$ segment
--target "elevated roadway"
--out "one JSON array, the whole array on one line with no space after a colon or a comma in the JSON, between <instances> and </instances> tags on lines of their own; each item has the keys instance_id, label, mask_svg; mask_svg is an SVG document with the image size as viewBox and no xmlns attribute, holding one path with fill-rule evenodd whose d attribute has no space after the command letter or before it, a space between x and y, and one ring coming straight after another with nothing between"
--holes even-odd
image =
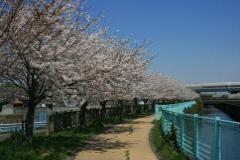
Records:
<instances>
[{"instance_id":1,"label":"elevated roadway","mask_svg":"<svg viewBox=\"0 0 240 160\"><path fill-rule=\"evenodd\" d=\"M239 93L240 91L240 82L224 82L222 83L210 83L194 84L186 85L186 87L191 89L199 93L204 92L224 92L235 93Z\"/></svg>"}]
</instances>

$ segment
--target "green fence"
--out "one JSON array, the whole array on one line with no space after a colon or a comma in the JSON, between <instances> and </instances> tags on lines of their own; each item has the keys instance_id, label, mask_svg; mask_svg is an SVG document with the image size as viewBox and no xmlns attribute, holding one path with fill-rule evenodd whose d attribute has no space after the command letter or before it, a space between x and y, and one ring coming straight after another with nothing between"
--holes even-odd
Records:
<instances>
[{"instance_id":1,"label":"green fence","mask_svg":"<svg viewBox=\"0 0 240 160\"><path fill-rule=\"evenodd\" d=\"M202 160L240 160L240 123L232 121L223 120L218 117L212 118L196 115L198 114L192 115L182 113L184 109L190 107L195 104L194 100L189 102L179 103L175 104L163 105L155 105L155 117L157 120L161 118L162 120L162 128L165 135L170 133L173 127L176 134L178 145L182 152L186 154L189 158L193 159Z\"/></svg>"}]
</instances>

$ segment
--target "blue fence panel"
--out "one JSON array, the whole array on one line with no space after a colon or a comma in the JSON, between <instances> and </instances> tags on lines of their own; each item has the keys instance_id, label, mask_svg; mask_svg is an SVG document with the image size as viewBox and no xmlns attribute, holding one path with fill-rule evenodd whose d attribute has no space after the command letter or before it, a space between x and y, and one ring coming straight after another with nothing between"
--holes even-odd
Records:
<instances>
[{"instance_id":1,"label":"blue fence panel","mask_svg":"<svg viewBox=\"0 0 240 160\"><path fill-rule=\"evenodd\" d=\"M44 111L40 112L39 113L39 122L43 122L47 121L47 113Z\"/></svg>"},{"instance_id":2,"label":"blue fence panel","mask_svg":"<svg viewBox=\"0 0 240 160\"><path fill-rule=\"evenodd\" d=\"M216 142L215 135L215 123L214 119L209 118L199 117L199 128L201 128L199 131L199 135L198 140L199 158L204 159L215 159L215 150L213 149L217 148L215 146Z\"/></svg>"},{"instance_id":3,"label":"blue fence panel","mask_svg":"<svg viewBox=\"0 0 240 160\"><path fill-rule=\"evenodd\" d=\"M190 158L200 160L236 160L240 159L240 138L235 139L240 136L240 123L232 121L223 120L217 117L215 118L211 118L202 116L185 114L183 113L184 109L190 107L197 103L194 101L175 104L163 105L155 105L155 117L157 120L162 119L162 128L165 135L169 134L172 130L174 128L176 134L177 140L178 145L182 152L186 154Z\"/></svg>"}]
</instances>

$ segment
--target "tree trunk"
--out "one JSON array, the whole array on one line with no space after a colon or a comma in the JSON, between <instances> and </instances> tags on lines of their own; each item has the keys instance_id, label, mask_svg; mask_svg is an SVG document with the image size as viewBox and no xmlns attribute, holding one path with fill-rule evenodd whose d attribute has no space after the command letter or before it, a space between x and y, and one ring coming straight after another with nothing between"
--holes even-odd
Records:
<instances>
[{"instance_id":1,"label":"tree trunk","mask_svg":"<svg viewBox=\"0 0 240 160\"><path fill-rule=\"evenodd\" d=\"M144 105L143 112L148 112L149 111L147 103L148 101L148 99L144 99Z\"/></svg>"},{"instance_id":2,"label":"tree trunk","mask_svg":"<svg viewBox=\"0 0 240 160\"><path fill-rule=\"evenodd\" d=\"M28 107L27 114L25 120L25 135L29 143L32 143L33 137L34 120L35 107L37 105L33 105L35 104L31 102L28 102L28 106L26 107Z\"/></svg>"},{"instance_id":3,"label":"tree trunk","mask_svg":"<svg viewBox=\"0 0 240 160\"><path fill-rule=\"evenodd\" d=\"M151 112L155 112L155 103L156 103L154 99L152 102L152 105Z\"/></svg>"},{"instance_id":4,"label":"tree trunk","mask_svg":"<svg viewBox=\"0 0 240 160\"><path fill-rule=\"evenodd\" d=\"M140 106L138 104L138 99L136 98L134 98L134 107L136 111L136 113L140 113L141 111Z\"/></svg>"},{"instance_id":5,"label":"tree trunk","mask_svg":"<svg viewBox=\"0 0 240 160\"><path fill-rule=\"evenodd\" d=\"M123 101L121 100L119 100L119 113L118 111L119 116L119 120L122 121L123 121Z\"/></svg>"},{"instance_id":6,"label":"tree trunk","mask_svg":"<svg viewBox=\"0 0 240 160\"><path fill-rule=\"evenodd\" d=\"M79 126L80 130L84 130L86 127L86 114L88 102L87 101L85 102L81 105L80 115L79 113L79 121L80 125Z\"/></svg>"},{"instance_id":7,"label":"tree trunk","mask_svg":"<svg viewBox=\"0 0 240 160\"><path fill-rule=\"evenodd\" d=\"M102 101L100 102L101 108L101 119L107 118L106 117L106 105L107 101Z\"/></svg>"}]
</instances>

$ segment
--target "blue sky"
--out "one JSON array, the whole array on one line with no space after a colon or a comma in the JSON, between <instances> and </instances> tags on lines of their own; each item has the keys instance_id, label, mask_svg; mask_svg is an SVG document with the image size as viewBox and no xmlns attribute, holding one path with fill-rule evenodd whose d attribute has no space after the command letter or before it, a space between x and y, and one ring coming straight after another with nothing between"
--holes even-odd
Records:
<instances>
[{"instance_id":1,"label":"blue sky","mask_svg":"<svg viewBox=\"0 0 240 160\"><path fill-rule=\"evenodd\" d=\"M164 73L171 77L179 80L186 84L190 83L213 82L240 81L240 0L88 0L89 12L94 15L98 14L102 12L104 16L103 23L109 26L110 32L115 33L118 29L121 36L127 36L131 35L140 41L146 39L152 43L147 47L151 51L159 53L151 67L153 71Z\"/></svg>"}]
</instances>

